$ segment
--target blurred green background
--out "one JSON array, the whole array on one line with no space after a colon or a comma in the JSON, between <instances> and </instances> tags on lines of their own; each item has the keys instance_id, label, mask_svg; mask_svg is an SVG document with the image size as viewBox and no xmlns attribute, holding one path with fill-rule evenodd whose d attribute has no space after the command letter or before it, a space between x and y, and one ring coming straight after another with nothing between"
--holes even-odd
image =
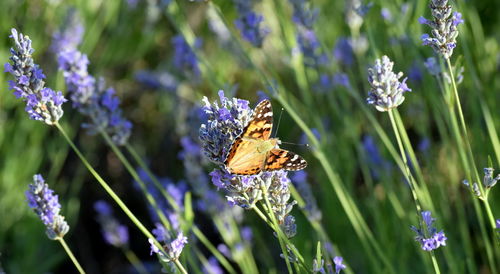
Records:
<instances>
[{"instance_id":1,"label":"blurred green background","mask_svg":"<svg viewBox=\"0 0 500 274\"><path fill-rule=\"evenodd\" d=\"M237 15L232 1L193 2L178 0L175 8L162 6L161 1L139 1L135 7L124 1L87 0L83 1L34 0L30 1L2 0L0 12L0 60L7 63L11 46L10 29L14 27L30 37L36 50L33 57L47 75L47 85L64 92L64 81L53 54L49 49L53 33L59 28L70 8L76 9L86 28L81 50L89 56L91 72L106 79L117 90L126 117L135 123L130 143L145 156L157 174L179 180L184 178L182 163L176 158L180 149L177 119L179 102L198 103L204 95L215 101L218 89L225 89L228 96L232 86L237 97L249 100L253 107L258 101L257 90L269 91L268 83L260 75L265 74L283 89L285 99L306 124L319 132L322 151L378 242L397 273L421 273L432 272L425 254L414 240L409 226L417 224L410 193L376 126L396 145L387 115L367 106L368 114L359 104L368 90L366 68L385 53L395 62L395 69L408 75L411 70L419 70L421 79L411 77L407 83L412 90L399 110L414 148L427 139L428 148L417 151L417 157L436 209L437 227L444 229L448 238L447 246L435 252L444 273L494 273L484 249L485 245L468 190L461 185L464 175L453 139L442 113L446 111L438 83L425 69L424 60L435 55L431 49L421 45L420 36L430 30L416 21L422 15L430 17L426 1L374 1L357 34L345 24L345 1L309 1L320 11L315 30L325 52L331 55L339 38L361 35L367 38L367 49L355 56L354 66L344 66L333 58L323 71L348 74L351 88L337 87L321 92L312 90L319 74L293 63L294 26L288 1L266 0L258 2L255 9L264 14L264 24L271 30L262 49L255 49L241 39L233 23ZM57 243L46 239L43 226L26 204L24 193L34 173L41 173L60 196L64 214L71 227L67 240L88 273L119 273L131 270L122 253L103 243L92 206L94 201L107 198L56 130L36 121L29 120L22 105L7 88L8 73L2 73L0 100L0 266L8 273L73 273L73 267ZM466 23L459 28L458 46L452 59L457 68L464 66L463 79L459 89L476 163L481 174L490 156L494 168L499 168L499 146L496 131L500 130L498 104L500 100L499 1L455 1L454 8L463 14ZM315 148L285 147L309 159L309 180L322 214L322 226L349 266L355 273L374 273L384 269L379 262L367 259L366 239L357 236L319 160L313 156ZM132 178L99 136L89 136L79 125L84 119L67 104L61 122L93 165L148 227L152 227L144 201L132 186ZM170 39L181 32L194 35L204 41L198 53L202 60L202 78L198 81L182 77L171 61L173 50ZM319 236L297 207L293 213L297 218L298 232L294 242L307 260L312 261ZM177 77L180 84L176 91L153 90L136 81L135 74L140 70L165 71ZM235 50L228 49L208 25L214 11L220 11L231 32L242 47ZM301 142L302 130L285 110L277 136L284 141ZM144 262L156 263L154 257L149 256L149 246L137 229L131 228L131 247ZM371 135L389 169L370 162L370 153L363 145L363 140ZM250 211L245 216L257 235L273 241L272 233ZM494 213L500 216L499 189L492 189L490 203ZM495 264L499 267L499 246L493 232L489 231ZM215 235L206 217L196 216L209 235ZM266 241L255 240L253 252L268 248ZM240 51L246 52L258 67L248 65ZM382 8L391 11L391 20L381 17ZM118 217L129 226L129 221L119 212ZM279 247L273 242L273 254L279 254ZM283 106L273 101L275 113ZM280 260L274 271L283 271ZM215 236L211 240L216 244L220 240ZM256 259L265 263L265 257Z\"/></svg>"}]
</instances>

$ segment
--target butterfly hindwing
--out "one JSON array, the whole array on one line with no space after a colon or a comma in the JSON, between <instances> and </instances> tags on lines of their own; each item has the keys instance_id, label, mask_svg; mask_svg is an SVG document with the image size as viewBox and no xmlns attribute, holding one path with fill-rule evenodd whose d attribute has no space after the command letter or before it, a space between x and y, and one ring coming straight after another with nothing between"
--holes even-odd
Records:
<instances>
[{"instance_id":1,"label":"butterfly hindwing","mask_svg":"<svg viewBox=\"0 0 500 274\"><path fill-rule=\"evenodd\" d=\"M266 99L260 102L256 107L254 111L253 118L249 123L245 130L244 129L243 137L247 137L257 139L268 140L271 134L273 122L273 117L272 106L270 101Z\"/></svg>"},{"instance_id":2,"label":"butterfly hindwing","mask_svg":"<svg viewBox=\"0 0 500 274\"><path fill-rule=\"evenodd\" d=\"M266 171L270 171L283 169L285 170L292 171L304 169L307 165L307 162L299 155L289 151L277 148L274 148L268 153L264 170Z\"/></svg>"}]
</instances>

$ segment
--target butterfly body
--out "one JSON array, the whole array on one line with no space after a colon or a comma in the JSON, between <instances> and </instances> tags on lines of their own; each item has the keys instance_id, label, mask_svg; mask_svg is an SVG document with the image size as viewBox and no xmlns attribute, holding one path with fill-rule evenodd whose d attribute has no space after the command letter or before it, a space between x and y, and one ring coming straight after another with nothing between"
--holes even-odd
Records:
<instances>
[{"instance_id":1,"label":"butterfly body","mask_svg":"<svg viewBox=\"0 0 500 274\"><path fill-rule=\"evenodd\" d=\"M262 171L283 170L299 170L306 167L307 163L303 158L296 154L279 148L279 139L270 137L272 129L273 116L271 104L269 100L264 100L258 104L255 109L253 118L240 136L235 140L225 161L225 166L228 172L239 175L250 175L257 174Z\"/></svg>"}]
</instances>

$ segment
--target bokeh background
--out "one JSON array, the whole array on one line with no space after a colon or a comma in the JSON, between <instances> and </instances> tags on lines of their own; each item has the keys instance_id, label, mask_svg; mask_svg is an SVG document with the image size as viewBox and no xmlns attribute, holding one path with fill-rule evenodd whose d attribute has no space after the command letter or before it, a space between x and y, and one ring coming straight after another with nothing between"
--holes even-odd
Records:
<instances>
[{"instance_id":1,"label":"bokeh background","mask_svg":"<svg viewBox=\"0 0 500 274\"><path fill-rule=\"evenodd\" d=\"M388 117L363 103L368 87L366 68L385 53L395 62L395 70L404 72L412 91L398 110L404 122L436 209L437 227L444 229L448 238L447 246L437 250L436 255L444 273L494 273L480 231L480 222L486 223L483 216L478 219L472 203L473 197L461 183L465 176L444 114L442 94L437 79L426 70L424 62L435 54L431 48L422 46L419 36L430 31L416 20L422 15L430 16L426 1L374 0L357 28L350 27L346 20L348 1L310 1L311 6L319 11L314 27L322 52L328 56L328 62L319 68L311 68L297 62L292 9L288 1L270 0L258 1L254 9L264 15L264 24L270 31L260 49L243 40L233 22L239 16L232 1L195 2L179 0L173 5L161 0L114 1L94 0L79 1L39 0L24 1L2 0L0 12L0 61L7 63L11 41L8 37L12 26L31 37L35 50L34 59L44 69L49 87L65 92L64 80L50 47L54 32L58 30L71 9L79 15L85 28L84 39L79 49L89 55L91 74L104 77L109 85L114 86L121 100L124 114L134 125L130 143L148 162L157 175L178 182L186 179L183 163L178 155L182 148L179 140L185 135L196 137L199 124L191 123L185 118L195 105L200 105L202 96L216 101L219 88L225 90L227 95L247 99L253 107L265 93L272 98L270 83L279 86L290 106L319 137L320 147L283 145L308 159L307 179L322 215L320 223L325 235L321 236L297 205L293 213L297 220L298 235L292 240L310 263L316 254L317 242L327 237L343 256L350 272L373 273L387 270L366 243L369 239L360 237L332 185L339 185L359 211L396 273L425 273L431 270L427 256L413 239L415 234L408 227L417 223L411 194L382 137L396 146ZM57 242L47 240L42 224L28 207L24 193L34 173L41 173L58 194L71 229L66 238L88 273L133 273L133 269L120 250L104 243L92 204L99 199L110 200L55 129L27 118L22 105L7 88L8 73L0 73L0 268L7 273L74 273L74 268ZM499 168L499 145L496 133L500 128L498 105L500 100L499 1L458 1L452 3L466 21L459 29L458 46L452 59L457 72L463 70L459 90L476 162L481 174L490 156L493 167ZM92 164L149 228L153 227L145 200L120 162L99 136L89 136L80 125L85 119L67 104L61 122ZM251 212L243 212L241 222L253 229L252 251L263 272L278 273L285 270L278 245L270 230ZM173 63L175 48L170 39L179 34L190 35L187 40L194 45L200 60L200 76L186 74ZM130 229L130 247L152 271L158 271L156 258L150 255L147 241L116 206L115 215ZM297 143L309 142L293 118L285 109L277 135L281 140ZM211 218L195 210L195 221L216 247L223 241ZM321 75L343 75L349 78L349 85L333 83L321 86ZM493 189L489 197L493 212L500 216L499 189ZM493 232L489 231L495 265L499 267L499 249ZM338 180L333 182L326 175L322 161L327 161ZM276 118L282 105L273 100ZM318 160L315 150L320 150L326 158Z\"/></svg>"}]
</instances>

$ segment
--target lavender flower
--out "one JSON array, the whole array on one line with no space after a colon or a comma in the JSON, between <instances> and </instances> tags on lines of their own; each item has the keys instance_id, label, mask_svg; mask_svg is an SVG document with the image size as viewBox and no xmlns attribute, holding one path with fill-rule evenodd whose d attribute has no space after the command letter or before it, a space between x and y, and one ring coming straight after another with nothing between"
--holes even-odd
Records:
<instances>
[{"instance_id":1,"label":"lavender flower","mask_svg":"<svg viewBox=\"0 0 500 274\"><path fill-rule=\"evenodd\" d=\"M199 134L204 154L212 161L218 164L223 164L234 140L242 133L244 128L251 119L253 112L249 106L249 102L245 100L235 98L230 100L224 96L222 89L219 93L221 104L220 108L217 103L211 104L205 96L203 99L203 109L207 116L207 122L201 125Z\"/></svg>"},{"instance_id":2,"label":"lavender flower","mask_svg":"<svg viewBox=\"0 0 500 274\"><path fill-rule=\"evenodd\" d=\"M301 52L302 52L304 59L304 64L309 67L318 68L322 65L326 64L328 61L328 57L324 54L322 52L320 43L317 38L315 33L312 29L308 29L300 26L298 26L298 30L297 39L299 46Z\"/></svg>"},{"instance_id":3,"label":"lavender flower","mask_svg":"<svg viewBox=\"0 0 500 274\"><path fill-rule=\"evenodd\" d=\"M354 31L354 32L358 32L363 22L363 18L368 12L371 7L372 7L373 3L370 3L366 5L362 4L362 1L358 0L348 0L350 1L346 1L345 10L345 18L346 22L350 29Z\"/></svg>"},{"instance_id":4,"label":"lavender flower","mask_svg":"<svg viewBox=\"0 0 500 274\"><path fill-rule=\"evenodd\" d=\"M49 188L40 174L33 175L33 183L29 185L29 189L26 193L28 204L39 217L46 227L46 234L50 239L55 240L64 236L69 231L69 227L66 222L64 216L60 215L61 206L58 200L58 196L54 194L54 191Z\"/></svg>"},{"instance_id":5,"label":"lavender flower","mask_svg":"<svg viewBox=\"0 0 500 274\"><path fill-rule=\"evenodd\" d=\"M204 274L223 274L224 272L224 271L219 264L216 258L212 256L211 256L206 263L203 264L203 266L202 270Z\"/></svg>"},{"instance_id":6,"label":"lavender flower","mask_svg":"<svg viewBox=\"0 0 500 274\"><path fill-rule=\"evenodd\" d=\"M289 0L293 7L293 20L296 24L297 28L297 41L304 58L304 64L309 67L318 68L328 62L328 57L322 53L321 45L314 32L313 27L317 17L318 11L317 9L312 10L309 4L306 0Z\"/></svg>"},{"instance_id":7,"label":"lavender flower","mask_svg":"<svg viewBox=\"0 0 500 274\"><path fill-rule=\"evenodd\" d=\"M143 169L138 169L137 172L141 180L145 183L147 191L153 198L156 202L157 207L160 211L165 213L171 224L174 229L178 229L180 225L177 214L178 213L174 212L168 201L162 192L158 189L149 176ZM174 181L166 177L157 179L167 194L172 197L173 201L181 211L183 209L184 203L184 197L187 190L187 185L182 181L175 184ZM154 222L159 222L160 220L158 214L156 210L153 206L148 203L148 208L151 217ZM139 186L139 182L135 182L135 186Z\"/></svg>"},{"instance_id":8,"label":"lavender flower","mask_svg":"<svg viewBox=\"0 0 500 274\"><path fill-rule=\"evenodd\" d=\"M343 258L339 256L337 256L333 259L335 267L335 272L336 274L340 273L341 270L346 268L346 265L343 264Z\"/></svg>"},{"instance_id":9,"label":"lavender flower","mask_svg":"<svg viewBox=\"0 0 500 274\"><path fill-rule=\"evenodd\" d=\"M461 13L457 12L452 13L451 5L448 5L448 0L431 0L430 7L433 18L433 20L429 20L421 16L418 20L420 24L425 24L431 27L432 29L431 33L432 37L427 34L423 34L421 38L423 42L423 45L429 45L433 48L435 52L441 55L446 59L450 58L456 45L456 38L458 35L458 25L464 22Z\"/></svg>"},{"instance_id":10,"label":"lavender flower","mask_svg":"<svg viewBox=\"0 0 500 274\"><path fill-rule=\"evenodd\" d=\"M97 219L101 226L101 231L106 242L111 245L117 247L124 247L128 245L129 238L128 229L125 225L119 223L117 219L113 216L113 212L111 207L106 201L100 200L94 203L94 208L98 214Z\"/></svg>"},{"instance_id":11,"label":"lavender flower","mask_svg":"<svg viewBox=\"0 0 500 274\"><path fill-rule=\"evenodd\" d=\"M164 251L159 249L154 243L153 239L148 240L151 246L151 254L156 253L162 261L167 262L171 262L177 260L180 256L184 247L188 242L187 236L186 238L181 231L178 233L176 238L173 238L167 230L161 225L157 223L157 228L152 231L158 241L162 243Z\"/></svg>"},{"instance_id":12,"label":"lavender flower","mask_svg":"<svg viewBox=\"0 0 500 274\"><path fill-rule=\"evenodd\" d=\"M63 115L62 104L67 101L60 91L54 91L48 87L44 87L45 83L44 81L45 77L42 70L34 61L32 57L34 50L31 45L31 41L28 36L24 36L22 33L18 33L16 29L11 29L11 33L10 37L14 40L15 48L10 48L11 56L9 59L12 63L6 63L4 67L4 71L9 73L14 76L15 81L8 81L9 88L18 99L22 99L26 104L25 109L31 119L41 121L49 125L54 125Z\"/></svg>"},{"instance_id":13,"label":"lavender flower","mask_svg":"<svg viewBox=\"0 0 500 274\"><path fill-rule=\"evenodd\" d=\"M306 213L307 218L312 222L316 222L322 220L322 213L319 209L315 198L313 194L310 186L307 180L307 176L308 176L306 171L301 170L296 172L291 178L298 191L301 195L305 202L304 209Z\"/></svg>"},{"instance_id":14,"label":"lavender flower","mask_svg":"<svg viewBox=\"0 0 500 274\"><path fill-rule=\"evenodd\" d=\"M327 272L325 272L324 263L324 259L321 259L320 263L315 257L313 260L313 267L312 272L315 273L321 273L323 274Z\"/></svg>"},{"instance_id":15,"label":"lavender flower","mask_svg":"<svg viewBox=\"0 0 500 274\"><path fill-rule=\"evenodd\" d=\"M237 18L234 23L240 31L243 38L249 42L254 46L258 48L262 47L264 39L270 31L267 28L260 26L264 19L262 15L257 13L253 11L253 5L255 0L233 0L233 1L239 14L238 20Z\"/></svg>"},{"instance_id":16,"label":"lavender flower","mask_svg":"<svg viewBox=\"0 0 500 274\"><path fill-rule=\"evenodd\" d=\"M90 121L81 125L88 130L88 134L95 134L103 130L110 135L113 142L118 145L124 145L127 141L131 133L132 123L123 117L122 112L119 106L120 100L116 97L114 88L106 88L104 79L97 80L88 73L88 69L89 61L86 55L74 48L67 47L58 53L58 60L59 68L63 73L65 80L73 105L79 112L88 117Z\"/></svg>"},{"instance_id":17,"label":"lavender flower","mask_svg":"<svg viewBox=\"0 0 500 274\"><path fill-rule=\"evenodd\" d=\"M200 76L200 71L197 57L193 50L201 47L202 41L199 39L195 40L194 49L188 44L182 35L175 35L171 40L174 50L173 62L174 66L184 74L186 78L193 76L197 78Z\"/></svg>"},{"instance_id":18,"label":"lavender flower","mask_svg":"<svg viewBox=\"0 0 500 274\"><path fill-rule=\"evenodd\" d=\"M334 58L341 64L349 67L353 65L354 61L354 53L351 39L346 38L344 37L340 37L337 41L334 48L333 53Z\"/></svg>"},{"instance_id":19,"label":"lavender flower","mask_svg":"<svg viewBox=\"0 0 500 274\"><path fill-rule=\"evenodd\" d=\"M485 173L483 181L484 186L488 189L489 189L496 185L496 184L500 179L500 174L497 175L496 178L493 178L494 169L492 168L484 168L484 173Z\"/></svg>"},{"instance_id":20,"label":"lavender flower","mask_svg":"<svg viewBox=\"0 0 500 274\"><path fill-rule=\"evenodd\" d=\"M417 235L414 239L421 244L421 248L425 251L430 251L438 248L441 246L446 246L446 241L447 239L443 231L437 232L437 230L434 226L435 218L431 217L431 211L424 211L421 213L422 215L423 222L422 227L424 228L416 228L415 226L411 226L411 228Z\"/></svg>"},{"instance_id":21,"label":"lavender flower","mask_svg":"<svg viewBox=\"0 0 500 274\"><path fill-rule=\"evenodd\" d=\"M152 89L156 89L161 90L170 91L172 92L177 90L178 82L176 78L168 72L164 71L155 72L153 71L139 70L141 71L136 72L134 76L137 81L142 84Z\"/></svg>"},{"instance_id":22,"label":"lavender flower","mask_svg":"<svg viewBox=\"0 0 500 274\"><path fill-rule=\"evenodd\" d=\"M368 69L368 78L371 88L367 100L368 104L375 104L376 109L383 112L399 106L404 100L404 92L411 91L406 84L407 77L401 83L399 79L404 75L401 71L396 75L393 71L393 64L388 57L384 55L381 59L377 59L374 66Z\"/></svg>"},{"instance_id":23,"label":"lavender flower","mask_svg":"<svg viewBox=\"0 0 500 274\"><path fill-rule=\"evenodd\" d=\"M493 176L494 172L494 168L483 168L484 172L483 183L484 187L488 190L495 186L498 181L500 181L500 174L499 174L494 178ZM472 190L475 195L479 198L481 199L485 199L485 197L483 196L479 186L475 181L472 185ZM470 185L468 180L464 179L462 182L464 185L470 188Z\"/></svg>"},{"instance_id":24,"label":"lavender flower","mask_svg":"<svg viewBox=\"0 0 500 274\"><path fill-rule=\"evenodd\" d=\"M309 1L305 0L289 0L289 1L293 7L293 18L292 18L294 22L301 25L305 27L305 28L312 29L315 22L317 18L319 12L318 8L312 9Z\"/></svg>"},{"instance_id":25,"label":"lavender flower","mask_svg":"<svg viewBox=\"0 0 500 274\"><path fill-rule=\"evenodd\" d=\"M499 229L500 229L500 219L497 219L496 222L496 228Z\"/></svg>"},{"instance_id":26,"label":"lavender flower","mask_svg":"<svg viewBox=\"0 0 500 274\"><path fill-rule=\"evenodd\" d=\"M80 17L75 9L70 9L67 14L60 29L53 34L53 41L51 47L51 51L56 54L63 51L68 50L76 49L82 41L84 32L84 28Z\"/></svg>"}]
</instances>

